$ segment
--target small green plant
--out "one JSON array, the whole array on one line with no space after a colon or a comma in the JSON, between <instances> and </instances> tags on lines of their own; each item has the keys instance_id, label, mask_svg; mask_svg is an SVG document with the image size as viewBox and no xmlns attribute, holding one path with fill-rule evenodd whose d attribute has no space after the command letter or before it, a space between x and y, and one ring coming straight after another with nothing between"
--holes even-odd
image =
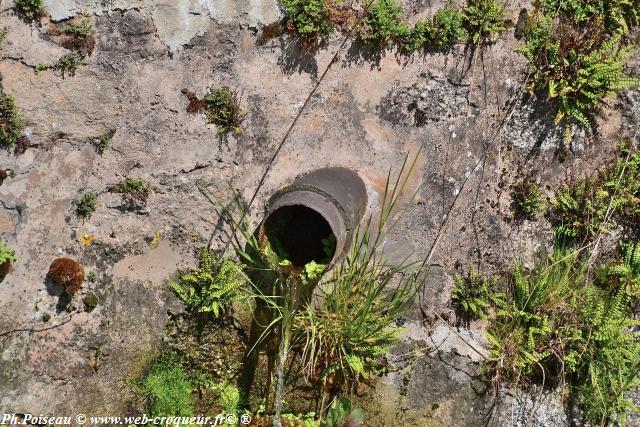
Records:
<instances>
[{"instance_id":1,"label":"small green plant","mask_svg":"<svg viewBox=\"0 0 640 427\"><path fill-rule=\"evenodd\" d=\"M606 278L609 282L614 284L616 288L624 291L630 298L633 303L640 301L640 241L633 241L631 242L621 243L620 248L622 258L620 262L613 265L606 270L607 276Z\"/></svg>"},{"instance_id":2,"label":"small green plant","mask_svg":"<svg viewBox=\"0 0 640 427\"><path fill-rule=\"evenodd\" d=\"M78 218L85 219L89 219L95 210L97 203L98 199L96 194L91 192L83 194L81 198L76 202L75 212Z\"/></svg>"},{"instance_id":3,"label":"small green plant","mask_svg":"<svg viewBox=\"0 0 640 427\"><path fill-rule=\"evenodd\" d=\"M640 337L633 331L640 323L634 319L630 296L625 286L620 286L618 271L629 267L602 267L603 272L594 280L588 273L588 258L562 247L560 239L552 256L541 256L533 270L527 271L520 262L513 271L505 300L494 307L487 336L491 346L486 368L496 386L506 382L524 384L566 381L584 410L585 418L595 425L625 424L626 414L636 409L627 395L638 383L640 352ZM634 255L629 256L625 251L625 259L632 259Z\"/></svg>"},{"instance_id":4,"label":"small green plant","mask_svg":"<svg viewBox=\"0 0 640 427\"><path fill-rule=\"evenodd\" d=\"M44 12L44 8L42 0L16 0L14 7L15 12L23 17L28 20L33 20L40 17Z\"/></svg>"},{"instance_id":5,"label":"small green plant","mask_svg":"<svg viewBox=\"0 0 640 427\"><path fill-rule=\"evenodd\" d=\"M225 414L237 414L241 409L241 397L239 389L234 385L224 382L213 387L213 388L218 394L218 398L217 403Z\"/></svg>"},{"instance_id":6,"label":"small green plant","mask_svg":"<svg viewBox=\"0 0 640 427\"><path fill-rule=\"evenodd\" d=\"M464 10L464 24L469 36L469 40L475 45L488 44L494 42L495 38L506 30L505 23L505 8L494 0L471 0L471 2Z\"/></svg>"},{"instance_id":7,"label":"small green plant","mask_svg":"<svg viewBox=\"0 0 640 427\"><path fill-rule=\"evenodd\" d=\"M538 183L527 178L525 178L515 183L512 187L512 210L517 218L534 219L546 210L546 206L544 202L544 192Z\"/></svg>"},{"instance_id":8,"label":"small green plant","mask_svg":"<svg viewBox=\"0 0 640 427\"><path fill-rule=\"evenodd\" d=\"M526 35L526 44L519 49L527 58L532 70L530 92L556 107L555 124L566 123L566 141L570 140L573 125L578 124L587 128L592 128L593 115L599 112L606 104L606 98L619 90L640 86L640 79L629 77L624 72L625 65L631 49L621 44L623 33L619 31L610 36L604 35L595 25L585 28L576 27L569 18L560 19L559 24L547 15L541 16Z\"/></svg>"},{"instance_id":9,"label":"small green plant","mask_svg":"<svg viewBox=\"0 0 640 427\"><path fill-rule=\"evenodd\" d=\"M232 132L237 134L241 133L241 125L245 117L247 112L241 108L239 99L236 93L232 91L227 87L209 91L204 97L204 112L209 121L218 127L218 133L225 134Z\"/></svg>"},{"instance_id":10,"label":"small green plant","mask_svg":"<svg viewBox=\"0 0 640 427\"><path fill-rule=\"evenodd\" d=\"M24 127L19 110L12 95L0 93L0 148L10 149L16 146L20 140L23 127Z\"/></svg>"},{"instance_id":11,"label":"small green plant","mask_svg":"<svg viewBox=\"0 0 640 427\"><path fill-rule=\"evenodd\" d=\"M5 40L7 33L7 31L3 30L1 30L0 33L0 44Z\"/></svg>"},{"instance_id":12,"label":"small green plant","mask_svg":"<svg viewBox=\"0 0 640 427\"><path fill-rule=\"evenodd\" d=\"M386 48L390 47L402 39L407 37L411 30L402 17L402 7L393 0L374 0L368 12L363 21L359 36L365 42L377 44L379 47Z\"/></svg>"},{"instance_id":13,"label":"small green plant","mask_svg":"<svg viewBox=\"0 0 640 427\"><path fill-rule=\"evenodd\" d=\"M66 54L60 58L53 64L38 64L33 71L37 74L44 71L48 70L52 70L59 71L64 79L65 74L73 76L77 70L81 65L85 65L83 58L81 55L74 53L69 53L71 54Z\"/></svg>"},{"instance_id":14,"label":"small green plant","mask_svg":"<svg viewBox=\"0 0 640 427\"><path fill-rule=\"evenodd\" d=\"M15 251L10 247L0 240L0 265L5 263L6 262L13 262L16 260L15 255Z\"/></svg>"},{"instance_id":15,"label":"small green plant","mask_svg":"<svg viewBox=\"0 0 640 427\"><path fill-rule=\"evenodd\" d=\"M621 142L618 157L614 166L594 176L583 178L571 183L563 184L551 201L550 219L557 232L569 238L581 241L592 237L603 231L607 231L616 223L625 226L636 227L640 217L640 153Z\"/></svg>"},{"instance_id":16,"label":"small green plant","mask_svg":"<svg viewBox=\"0 0 640 427\"><path fill-rule=\"evenodd\" d=\"M69 23L69 24L66 30L67 32L77 38L81 39L85 39L95 31L91 23L90 19L86 17L78 21Z\"/></svg>"},{"instance_id":17,"label":"small green plant","mask_svg":"<svg viewBox=\"0 0 640 427\"><path fill-rule=\"evenodd\" d=\"M570 1L558 0L544 0L541 3L544 14L551 17L557 17L558 15L570 17L577 25L588 25L590 21L598 20L603 22L604 27L608 32L624 31L625 33L629 31L630 27L638 25L640 16L640 5L637 1L631 0L574 0Z\"/></svg>"},{"instance_id":18,"label":"small green plant","mask_svg":"<svg viewBox=\"0 0 640 427\"><path fill-rule=\"evenodd\" d=\"M82 299L85 311L88 312L92 312L97 306L99 302L99 301L96 295L92 294L87 294Z\"/></svg>"},{"instance_id":19,"label":"small green plant","mask_svg":"<svg viewBox=\"0 0 640 427\"><path fill-rule=\"evenodd\" d=\"M200 264L197 269L186 274L182 274L177 281L170 284L171 288L181 300L185 302L189 307L198 312L212 312L215 317L219 317L227 311L231 303L241 297L240 289L247 284L248 280L243 271L244 266L224 257L220 258L213 252L207 248L201 248L200 253Z\"/></svg>"},{"instance_id":20,"label":"small green plant","mask_svg":"<svg viewBox=\"0 0 640 427\"><path fill-rule=\"evenodd\" d=\"M92 271L87 274L87 281L91 283L95 283L97 281L98 277L97 273L94 271Z\"/></svg>"},{"instance_id":21,"label":"small green plant","mask_svg":"<svg viewBox=\"0 0 640 427\"><path fill-rule=\"evenodd\" d=\"M111 131L106 133L99 135L94 142L96 153L100 155L103 155L105 151L109 146L115 132Z\"/></svg>"},{"instance_id":22,"label":"small green plant","mask_svg":"<svg viewBox=\"0 0 640 427\"><path fill-rule=\"evenodd\" d=\"M192 394L195 388L182 367L181 359L173 353L166 352L161 354L151 367L142 381L140 389L146 400L146 413L153 417L171 416L191 416L195 414L195 406Z\"/></svg>"},{"instance_id":23,"label":"small green plant","mask_svg":"<svg viewBox=\"0 0 640 427\"><path fill-rule=\"evenodd\" d=\"M433 19L433 32L426 42L438 49L443 49L448 47L457 41L466 39L468 37L467 32L464 27L464 13L455 7L451 2L437 11Z\"/></svg>"},{"instance_id":24,"label":"small green plant","mask_svg":"<svg viewBox=\"0 0 640 427\"><path fill-rule=\"evenodd\" d=\"M450 297L456 306L457 310L467 322L473 319L481 319L486 320L488 317L488 311L490 307L498 306L504 302L504 294L495 290L497 279L481 275L472 267L465 278L456 274L454 280L455 286Z\"/></svg>"},{"instance_id":25,"label":"small green plant","mask_svg":"<svg viewBox=\"0 0 640 427\"><path fill-rule=\"evenodd\" d=\"M114 191L122 194L122 198L125 206L129 209L136 209L145 207L152 190L151 184L144 179L132 177L128 177L113 188Z\"/></svg>"},{"instance_id":26,"label":"small green plant","mask_svg":"<svg viewBox=\"0 0 640 427\"><path fill-rule=\"evenodd\" d=\"M326 0L278 0L283 10L288 27L301 36L310 39L317 39L325 38L330 35L334 27L330 19L330 15Z\"/></svg>"},{"instance_id":27,"label":"small green plant","mask_svg":"<svg viewBox=\"0 0 640 427\"><path fill-rule=\"evenodd\" d=\"M320 427L357 427L363 425L365 416L364 411L360 408L354 407L350 399L342 397L334 401L325 418L320 424Z\"/></svg>"}]
</instances>

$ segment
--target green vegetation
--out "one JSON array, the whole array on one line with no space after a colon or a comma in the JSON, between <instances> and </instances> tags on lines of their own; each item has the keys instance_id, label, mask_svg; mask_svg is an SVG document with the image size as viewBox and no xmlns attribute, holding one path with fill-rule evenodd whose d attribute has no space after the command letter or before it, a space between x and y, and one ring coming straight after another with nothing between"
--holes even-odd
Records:
<instances>
[{"instance_id":1,"label":"green vegetation","mask_svg":"<svg viewBox=\"0 0 640 427\"><path fill-rule=\"evenodd\" d=\"M146 413L150 416L191 416L195 414L195 406L192 394L194 387L184 370L180 358L172 353L166 352L161 354L151 367L142 382L140 389L146 401Z\"/></svg>"},{"instance_id":2,"label":"green vegetation","mask_svg":"<svg viewBox=\"0 0 640 427\"><path fill-rule=\"evenodd\" d=\"M6 262L13 262L16 260L15 255L15 251L10 247L0 240L0 264L4 264Z\"/></svg>"},{"instance_id":3,"label":"green vegetation","mask_svg":"<svg viewBox=\"0 0 640 427\"><path fill-rule=\"evenodd\" d=\"M0 94L0 148L10 149L16 146L20 140L23 127L24 127L19 110L15 104L14 97L8 94Z\"/></svg>"},{"instance_id":4,"label":"green vegetation","mask_svg":"<svg viewBox=\"0 0 640 427\"><path fill-rule=\"evenodd\" d=\"M360 408L353 407L352 402L345 396L335 400L328 412L324 420L320 423L320 427L340 427L344 426L355 427L362 425L364 418L364 411Z\"/></svg>"},{"instance_id":5,"label":"green vegetation","mask_svg":"<svg viewBox=\"0 0 640 427\"><path fill-rule=\"evenodd\" d=\"M200 253L200 264L197 269L186 274L182 274L177 281L170 284L171 290L192 309L198 312L212 312L215 317L219 317L227 311L231 303L241 296L240 289L249 282L243 271L244 266L225 257L221 258L207 248L201 248Z\"/></svg>"},{"instance_id":6,"label":"green vegetation","mask_svg":"<svg viewBox=\"0 0 640 427\"><path fill-rule=\"evenodd\" d=\"M106 149L108 148L111 141L115 132L111 131L109 132L108 132L98 136L94 143L95 147L96 153L100 155L103 155Z\"/></svg>"},{"instance_id":7,"label":"green vegetation","mask_svg":"<svg viewBox=\"0 0 640 427\"><path fill-rule=\"evenodd\" d=\"M330 19L329 9L327 0L278 0L283 9L284 14L290 28L302 37L309 39L313 39L324 38L330 35L333 30L334 26Z\"/></svg>"},{"instance_id":8,"label":"green vegetation","mask_svg":"<svg viewBox=\"0 0 640 427\"><path fill-rule=\"evenodd\" d=\"M598 233L609 230L616 224L631 228L637 227L640 219L640 155L638 151L621 144L620 151L615 165L594 176L580 179L573 183L565 184L556 192L556 196L551 200L550 219L559 234L580 241L595 237Z\"/></svg>"},{"instance_id":9,"label":"green vegetation","mask_svg":"<svg viewBox=\"0 0 640 427\"><path fill-rule=\"evenodd\" d=\"M572 128L576 123L588 129L594 125L594 117L606 104L606 99L618 90L640 86L640 80L626 75L623 71L631 49L627 44L625 36L629 30L629 26L637 23L638 6L634 6L629 0L578 0L572 1L544 0L542 4L544 13L538 16L526 35L526 44L519 49L526 56L531 68L530 92L554 106L555 110L555 124L565 124L566 140L570 141Z\"/></svg>"},{"instance_id":10,"label":"green vegetation","mask_svg":"<svg viewBox=\"0 0 640 427\"><path fill-rule=\"evenodd\" d=\"M431 46L436 49L444 49L448 48L456 42L461 40L465 40L468 36L464 26L464 13L456 8L452 3L448 3L446 6L438 10L434 16L433 21L431 26L425 26L430 30L425 40L426 46Z\"/></svg>"},{"instance_id":11,"label":"green vegetation","mask_svg":"<svg viewBox=\"0 0 640 427\"><path fill-rule=\"evenodd\" d=\"M496 387L508 382L525 386L533 383L564 384L582 408L586 420L595 425L625 424L627 414L636 409L628 395L638 384L640 352L640 338L635 331L640 322L633 317L640 300L640 243L636 241L620 242L620 254L615 259L605 258L594 263L588 250L601 233L620 226L624 235L637 235L640 213L640 153L622 143L616 163L595 175L562 186L551 201L549 214L557 236L554 253L540 255L530 271L520 261L504 279L488 279L471 272L468 281L457 278L452 298L469 317L489 319L487 336L491 346L490 355L485 364L485 372Z\"/></svg>"},{"instance_id":12,"label":"green vegetation","mask_svg":"<svg viewBox=\"0 0 640 427\"><path fill-rule=\"evenodd\" d=\"M468 32L469 40L475 45L488 44L496 40L494 39L506 30L505 23L505 8L494 0L472 0L469 6L463 10L465 27Z\"/></svg>"},{"instance_id":13,"label":"green vegetation","mask_svg":"<svg viewBox=\"0 0 640 427\"><path fill-rule=\"evenodd\" d=\"M587 275L587 260L570 251L559 248L551 257L543 257L532 271L527 272L521 264L517 265L512 275L505 303L496 305L488 335L492 348L487 367L495 383L509 381L523 384L561 379L569 382L571 392L576 393L588 420L602 426L616 420L624 425L625 413L634 407L625 394L637 384L640 339L631 328L639 323L633 319L630 302L631 296L613 281L591 281ZM612 277L604 272L602 277Z\"/></svg>"},{"instance_id":14,"label":"green vegetation","mask_svg":"<svg viewBox=\"0 0 640 427\"><path fill-rule=\"evenodd\" d=\"M87 312L92 312L97 306L99 302L99 301L96 295L92 294L88 294L83 297L82 302L83 300L84 310Z\"/></svg>"},{"instance_id":15,"label":"green vegetation","mask_svg":"<svg viewBox=\"0 0 640 427\"><path fill-rule=\"evenodd\" d=\"M402 17L402 7L397 4L395 0L375 0L370 7L368 13L364 18L362 27L359 36L361 40L370 43L374 43L380 47L385 48L391 47L410 32L410 29Z\"/></svg>"},{"instance_id":16,"label":"green vegetation","mask_svg":"<svg viewBox=\"0 0 640 427\"><path fill-rule=\"evenodd\" d=\"M544 192L540 185L530 178L525 178L515 183L512 187L512 209L516 217L517 218L534 219L546 210L546 206L544 200Z\"/></svg>"},{"instance_id":17,"label":"green vegetation","mask_svg":"<svg viewBox=\"0 0 640 427\"><path fill-rule=\"evenodd\" d=\"M544 0L542 4L545 15L553 17L562 16L570 16L579 25L588 25L589 22L594 20L603 21L604 28L609 32L613 32L621 30L626 32L633 26L639 24L640 12L640 3L633 0L573 0L569 1L559 0Z\"/></svg>"},{"instance_id":18,"label":"green vegetation","mask_svg":"<svg viewBox=\"0 0 640 427\"><path fill-rule=\"evenodd\" d=\"M504 300L504 294L496 291L496 285L497 279L478 274L475 268L471 268L466 277L456 275L454 279L455 287L452 292L451 297L457 311L466 322L473 319L481 319L486 320L488 317L488 311L491 306L499 306Z\"/></svg>"},{"instance_id":19,"label":"green vegetation","mask_svg":"<svg viewBox=\"0 0 640 427\"><path fill-rule=\"evenodd\" d=\"M241 125L245 117L247 112L241 108L239 99L236 93L232 91L227 87L223 87L215 90L210 90L204 97L204 112L209 121L218 127L218 133L225 134L232 132L237 134L241 133Z\"/></svg>"},{"instance_id":20,"label":"green vegetation","mask_svg":"<svg viewBox=\"0 0 640 427\"><path fill-rule=\"evenodd\" d=\"M75 212L78 218L85 219L89 219L96 208L98 199L96 194L91 192L83 194L81 198L76 202Z\"/></svg>"},{"instance_id":21,"label":"green vegetation","mask_svg":"<svg viewBox=\"0 0 640 427\"><path fill-rule=\"evenodd\" d=\"M65 74L73 76L77 70L81 65L85 65L83 58L81 55L74 53L69 53L71 54L66 54L60 58L53 64L38 64L33 71L37 74L44 71L49 70L59 71L64 79Z\"/></svg>"},{"instance_id":22,"label":"green vegetation","mask_svg":"<svg viewBox=\"0 0 640 427\"><path fill-rule=\"evenodd\" d=\"M34 20L40 17L44 12L44 6L42 0L16 0L14 7L15 12L23 17L28 20Z\"/></svg>"},{"instance_id":23,"label":"green vegetation","mask_svg":"<svg viewBox=\"0 0 640 427\"><path fill-rule=\"evenodd\" d=\"M493 0L474 0L465 8L459 9L451 2L438 10L432 19L420 20L412 27L404 19L402 6L395 0L373 0L360 4L366 12L358 23L353 12L341 7L340 3L332 0L315 0L311 1L293 0L280 0L286 19L288 27L314 45L320 40L327 38L335 28L349 32L355 28L359 40L381 49L397 47L406 54L419 49L436 50L448 49L457 41L469 41L475 44L488 44L506 29L505 24L504 8Z\"/></svg>"},{"instance_id":24,"label":"green vegetation","mask_svg":"<svg viewBox=\"0 0 640 427\"><path fill-rule=\"evenodd\" d=\"M69 23L69 24L66 30L68 33L79 39L85 39L93 33L94 29L91 23L90 19L85 17L78 21Z\"/></svg>"},{"instance_id":25,"label":"green vegetation","mask_svg":"<svg viewBox=\"0 0 640 427\"><path fill-rule=\"evenodd\" d=\"M0 45L3 42L6 37L7 33L7 31L3 30L1 30L0 33Z\"/></svg>"},{"instance_id":26,"label":"green vegetation","mask_svg":"<svg viewBox=\"0 0 640 427\"><path fill-rule=\"evenodd\" d=\"M224 382L211 388L218 393L218 404L222 409L223 413L228 414L237 414L241 409L241 397L239 389L237 387L226 382Z\"/></svg>"},{"instance_id":27,"label":"green vegetation","mask_svg":"<svg viewBox=\"0 0 640 427\"><path fill-rule=\"evenodd\" d=\"M151 195L152 189L151 184L144 179L132 177L127 177L111 190L122 194L123 204L129 209L138 209L146 206L150 193Z\"/></svg>"},{"instance_id":28,"label":"green vegetation","mask_svg":"<svg viewBox=\"0 0 640 427\"><path fill-rule=\"evenodd\" d=\"M96 272L94 271L92 271L87 274L87 281L91 283L95 283L97 281L98 277Z\"/></svg>"}]
</instances>

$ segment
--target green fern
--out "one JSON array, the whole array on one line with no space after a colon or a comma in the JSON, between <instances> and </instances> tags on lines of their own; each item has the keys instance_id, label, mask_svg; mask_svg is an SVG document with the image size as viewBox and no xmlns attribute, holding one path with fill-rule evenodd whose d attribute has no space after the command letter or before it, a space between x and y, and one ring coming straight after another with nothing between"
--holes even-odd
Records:
<instances>
[{"instance_id":1,"label":"green fern","mask_svg":"<svg viewBox=\"0 0 640 427\"><path fill-rule=\"evenodd\" d=\"M207 248L202 248L200 252L200 265L196 270L180 276L178 281L170 284L170 288L175 292L178 297L194 310L200 312L211 312L217 318L227 310L232 301L239 299L242 295L240 289L249 282L243 271L244 266L224 257L220 258Z\"/></svg>"},{"instance_id":2,"label":"green fern","mask_svg":"<svg viewBox=\"0 0 640 427\"><path fill-rule=\"evenodd\" d=\"M605 106L607 97L619 90L640 86L640 79L630 77L624 73L625 64L630 54L630 48L622 43L624 31L617 31L608 37L603 37L596 28L577 29L567 19L561 19L558 25L551 15L540 16L527 35L526 44L518 49L527 57L532 70L530 91L556 107L555 124L564 124L569 139L573 125L577 124L587 128L592 127L592 117Z\"/></svg>"}]
</instances>

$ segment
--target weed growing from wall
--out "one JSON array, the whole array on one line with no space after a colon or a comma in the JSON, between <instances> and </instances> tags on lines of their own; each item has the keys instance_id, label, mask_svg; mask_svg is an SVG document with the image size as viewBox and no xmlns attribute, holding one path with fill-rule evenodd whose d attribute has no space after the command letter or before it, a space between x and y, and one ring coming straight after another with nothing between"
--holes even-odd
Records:
<instances>
[{"instance_id":1,"label":"weed growing from wall","mask_svg":"<svg viewBox=\"0 0 640 427\"><path fill-rule=\"evenodd\" d=\"M19 15L28 20L34 20L39 17L43 15L45 11L44 6L42 0L16 0L14 6L14 11Z\"/></svg>"},{"instance_id":2,"label":"weed growing from wall","mask_svg":"<svg viewBox=\"0 0 640 427\"><path fill-rule=\"evenodd\" d=\"M191 416L195 414L195 404L192 396L194 387L182 366L181 359L174 353L167 352L161 354L152 365L137 390L144 396L146 402L145 411L149 416L160 417Z\"/></svg>"},{"instance_id":3,"label":"weed growing from wall","mask_svg":"<svg viewBox=\"0 0 640 427\"><path fill-rule=\"evenodd\" d=\"M464 9L464 24L467 31L470 42L476 45L493 43L497 37L506 30L505 23L505 11L504 6L499 4L494 0L472 0L470 4Z\"/></svg>"},{"instance_id":4,"label":"weed growing from wall","mask_svg":"<svg viewBox=\"0 0 640 427\"><path fill-rule=\"evenodd\" d=\"M19 110L16 105L12 95L0 93L0 148L10 149L16 147L20 141L22 131L24 126L20 114Z\"/></svg>"},{"instance_id":5,"label":"weed growing from wall","mask_svg":"<svg viewBox=\"0 0 640 427\"><path fill-rule=\"evenodd\" d=\"M333 24L330 20L329 2L325 0L278 0L284 12L287 27L302 37L315 40L325 38L330 35L334 28Z\"/></svg>"},{"instance_id":6,"label":"weed growing from wall","mask_svg":"<svg viewBox=\"0 0 640 427\"><path fill-rule=\"evenodd\" d=\"M594 237L599 233L609 231L615 224L625 227L629 231L639 231L640 214L640 155L638 151L621 144L618 158L614 166L595 175L564 184L556 192L556 196L552 198L549 213L549 218L559 234L579 242L583 242Z\"/></svg>"},{"instance_id":7,"label":"weed growing from wall","mask_svg":"<svg viewBox=\"0 0 640 427\"><path fill-rule=\"evenodd\" d=\"M65 55L58 59L55 63L51 64L38 64L33 71L37 74L44 71L48 70L52 70L60 72L63 78L67 75L74 76L77 70L81 65L85 65L84 58L80 55L75 53L71 53Z\"/></svg>"},{"instance_id":8,"label":"weed growing from wall","mask_svg":"<svg viewBox=\"0 0 640 427\"><path fill-rule=\"evenodd\" d=\"M517 264L509 280L505 301L494 305L487 336L491 345L490 354L486 365L487 373L496 387L509 382L525 385L536 383L548 384L568 382L589 421L603 426L618 420L623 426L627 411L635 409L627 394L637 385L638 363L640 356L640 339L632 329L640 323L633 319L629 293L615 282L602 282L589 280L587 260L577 252L559 248L550 256L542 255L533 270L526 270L521 262Z\"/></svg>"},{"instance_id":9,"label":"weed growing from wall","mask_svg":"<svg viewBox=\"0 0 640 427\"><path fill-rule=\"evenodd\" d=\"M243 271L244 266L226 257L221 258L207 248L201 248L200 253L200 265L196 270L180 275L177 281L170 284L171 288L182 301L190 308L198 312L211 312L216 317L223 315L229 308L232 302L242 297L241 288L248 284L248 279Z\"/></svg>"},{"instance_id":10,"label":"weed growing from wall","mask_svg":"<svg viewBox=\"0 0 640 427\"><path fill-rule=\"evenodd\" d=\"M115 132L111 131L98 136L93 142L95 146L96 154L103 155L105 151L109 146Z\"/></svg>"},{"instance_id":11,"label":"weed growing from wall","mask_svg":"<svg viewBox=\"0 0 640 427\"><path fill-rule=\"evenodd\" d=\"M605 2L580 0L569 2L548 0L543 3L543 14L538 16L526 35L526 44L518 50L526 56L531 68L530 92L556 108L555 125L565 124L566 141L570 141L573 126L577 124L586 128L593 128L595 115L605 107L607 98L619 90L640 86L640 80L626 75L624 69L631 52L625 37L631 25L637 23L637 7L624 0Z\"/></svg>"},{"instance_id":12,"label":"weed growing from wall","mask_svg":"<svg viewBox=\"0 0 640 427\"><path fill-rule=\"evenodd\" d=\"M204 113L210 122L216 125L219 133L224 134L231 132L238 134L241 133L241 125L248 111L243 110L240 105L240 101L238 95L227 87L223 87L215 90L210 90L203 98L204 105L203 108Z\"/></svg>"},{"instance_id":13,"label":"weed growing from wall","mask_svg":"<svg viewBox=\"0 0 640 427\"><path fill-rule=\"evenodd\" d=\"M115 186L111 190L122 194L123 203L126 208L132 210L144 208L152 191L152 187L150 183L143 179L134 177L128 177Z\"/></svg>"},{"instance_id":14,"label":"weed growing from wall","mask_svg":"<svg viewBox=\"0 0 640 427\"><path fill-rule=\"evenodd\" d=\"M477 272L475 268L471 268L465 277L457 275L454 278L455 287L452 292L451 298L455 308L463 323L467 323L471 320L479 319L486 320L488 317L490 307L498 306L504 302L504 294L496 290L497 279L482 275Z\"/></svg>"},{"instance_id":15,"label":"weed growing from wall","mask_svg":"<svg viewBox=\"0 0 640 427\"><path fill-rule=\"evenodd\" d=\"M97 203L98 199L96 194L91 192L83 194L81 198L76 202L75 212L77 217L84 220L89 219L95 210Z\"/></svg>"},{"instance_id":16,"label":"weed growing from wall","mask_svg":"<svg viewBox=\"0 0 640 427\"><path fill-rule=\"evenodd\" d=\"M544 192L540 185L531 178L525 178L513 184L511 193L512 201L512 210L516 218L530 219L531 220L535 218L546 210L546 205L544 199Z\"/></svg>"}]
</instances>

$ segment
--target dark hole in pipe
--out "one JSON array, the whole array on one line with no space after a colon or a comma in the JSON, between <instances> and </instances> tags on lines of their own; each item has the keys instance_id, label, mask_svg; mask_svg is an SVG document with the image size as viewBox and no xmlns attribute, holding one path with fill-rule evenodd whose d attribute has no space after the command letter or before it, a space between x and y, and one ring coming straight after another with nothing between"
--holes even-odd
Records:
<instances>
[{"instance_id":1,"label":"dark hole in pipe","mask_svg":"<svg viewBox=\"0 0 640 427\"><path fill-rule=\"evenodd\" d=\"M302 205L293 205L279 208L269 215L264 224L265 234L270 243L272 248L280 258L289 260L292 264L301 267L312 261L319 263L327 263L331 261L335 252L335 237L329 224L321 214L314 210Z\"/></svg>"}]
</instances>

